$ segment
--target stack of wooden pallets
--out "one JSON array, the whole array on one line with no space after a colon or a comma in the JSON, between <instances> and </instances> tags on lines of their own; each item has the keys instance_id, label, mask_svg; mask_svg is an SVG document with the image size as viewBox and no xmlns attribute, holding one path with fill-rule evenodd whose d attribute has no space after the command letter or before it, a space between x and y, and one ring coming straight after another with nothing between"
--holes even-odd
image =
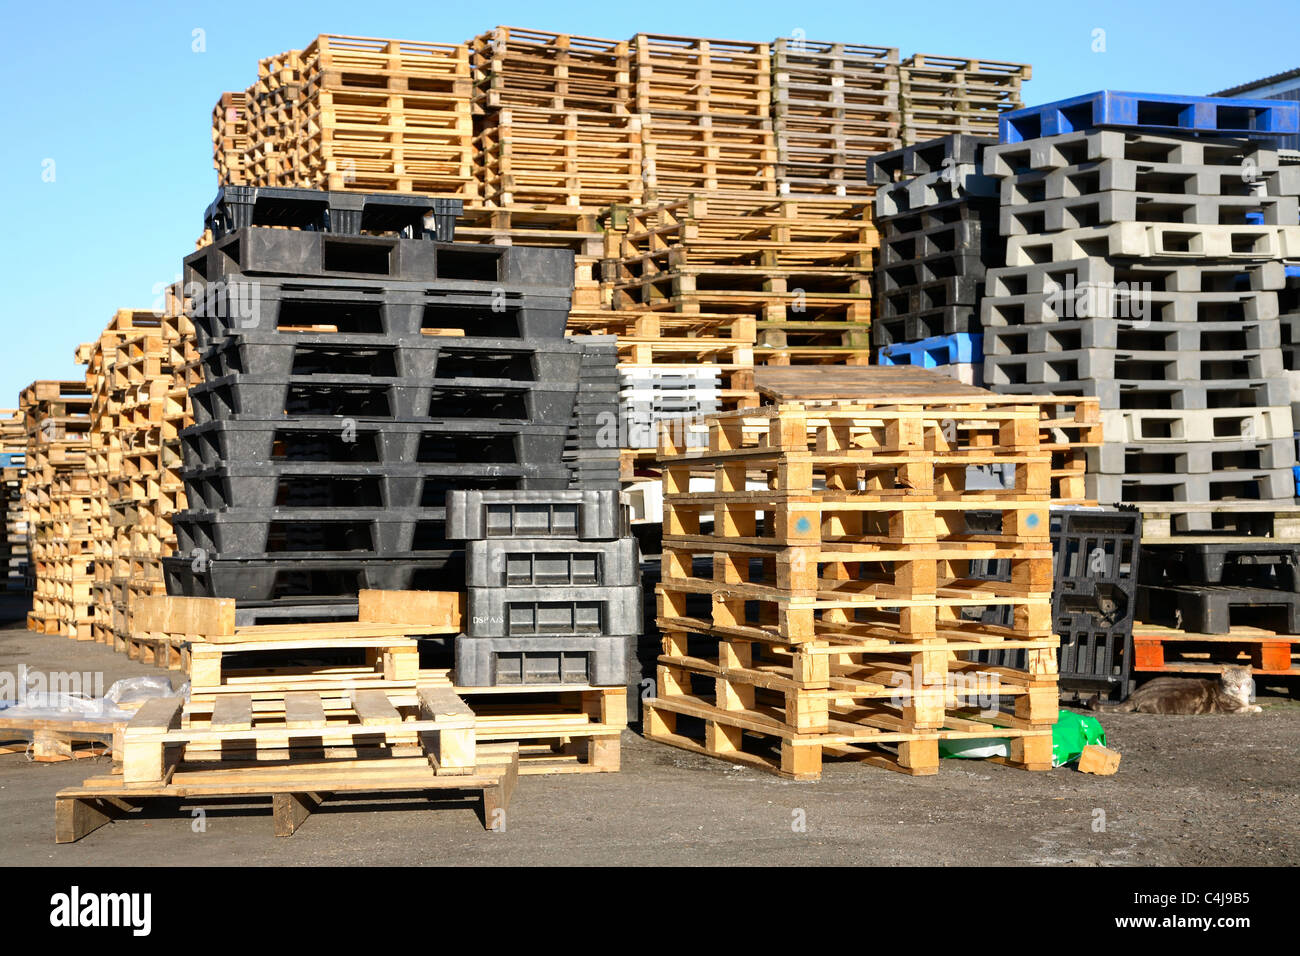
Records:
<instances>
[{"instance_id":1,"label":"stack of wooden pallets","mask_svg":"<svg viewBox=\"0 0 1300 956\"><path fill-rule=\"evenodd\" d=\"M863 179L863 165L868 156L898 147L900 131L899 94L899 52L897 48L808 41L804 39L778 38L772 46L772 113L777 149L776 181L779 191L795 194L825 194L843 196L866 196L875 191Z\"/></svg>"},{"instance_id":2,"label":"stack of wooden pallets","mask_svg":"<svg viewBox=\"0 0 1300 956\"><path fill-rule=\"evenodd\" d=\"M93 564L94 557L90 521L91 480L86 470L92 400L84 381L37 381L23 390L19 403L27 439L23 496L26 509L30 557L34 579L33 602L26 623L31 631L91 640Z\"/></svg>"},{"instance_id":3,"label":"stack of wooden pallets","mask_svg":"<svg viewBox=\"0 0 1300 956\"><path fill-rule=\"evenodd\" d=\"M916 54L904 60L900 67L900 104L902 145L909 145L935 139L952 133L997 136L999 113L1022 107L1021 84L1031 78L1032 72L1030 65L999 61Z\"/></svg>"},{"instance_id":4,"label":"stack of wooden pallets","mask_svg":"<svg viewBox=\"0 0 1300 956\"><path fill-rule=\"evenodd\" d=\"M1052 556L1048 525L1050 455L1039 447L1040 413L1034 406L944 407L903 399L891 404L777 405L712 418L708 450L686 451L665 428L660 450L665 482L664 548L658 623L663 634L656 698L645 703L646 736L691 750L805 779L820 776L823 755L855 757L910 774L936 773L941 749L1005 742L997 759L1028 769L1051 768L1052 726L1057 718L1056 647L1051 618ZM966 651L1027 648L1028 668L1020 671L966 661ZM989 491L967 486L972 465L1013 467L1014 488ZM1010 627L963 619L963 608L1011 607ZM712 480L712 491L692 490L692 478ZM1010 569L1005 581L993 572L1000 563Z\"/></svg>"},{"instance_id":5,"label":"stack of wooden pallets","mask_svg":"<svg viewBox=\"0 0 1300 956\"><path fill-rule=\"evenodd\" d=\"M682 198L693 193L724 191L771 193L775 191L776 145L771 123L771 65L769 44L638 33L632 41L635 107L642 117L646 201L659 202Z\"/></svg>"},{"instance_id":6,"label":"stack of wooden pallets","mask_svg":"<svg viewBox=\"0 0 1300 956\"><path fill-rule=\"evenodd\" d=\"M245 91L247 150L244 161L244 183L251 185L296 185L301 173L297 170L298 138L296 105L301 85L301 51L291 50L258 61L258 80Z\"/></svg>"},{"instance_id":7,"label":"stack of wooden pallets","mask_svg":"<svg viewBox=\"0 0 1300 956\"><path fill-rule=\"evenodd\" d=\"M56 795L56 842L70 842L153 798L270 797L277 836L290 836L323 799L391 792L443 795L446 790L480 792L484 825L502 830L504 813L518 772L518 745L478 743L473 712L448 689L418 687L418 637L460 630L458 593L361 591L357 622L236 626L233 600L159 597L140 600L131 613L141 643L154 648L188 648L190 696L148 700L121 733L121 774L96 777ZM383 615L400 610L393 621Z\"/></svg>"},{"instance_id":8,"label":"stack of wooden pallets","mask_svg":"<svg viewBox=\"0 0 1300 956\"><path fill-rule=\"evenodd\" d=\"M630 112L630 43L500 26L475 38L472 44L478 167L484 201L498 207L537 206L585 207L594 212L612 203L638 201L641 195L641 120Z\"/></svg>"},{"instance_id":9,"label":"stack of wooden pallets","mask_svg":"<svg viewBox=\"0 0 1300 956\"><path fill-rule=\"evenodd\" d=\"M753 354L758 364L865 363L869 362L870 278L877 238L867 201L816 197L741 196L731 195L699 196L627 213L624 229L612 233L606 244L618 252L603 265L615 308L687 313L723 313L753 318L757 343Z\"/></svg>"},{"instance_id":10,"label":"stack of wooden pallets","mask_svg":"<svg viewBox=\"0 0 1300 956\"><path fill-rule=\"evenodd\" d=\"M249 161L250 129L248 110L249 92L223 92L213 108L213 131L214 166L217 170L219 182L224 184L241 185L246 182L245 164Z\"/></svg>"},{"instance_id":11,"label":"stack of wooden pallets","mask_svg":"<svg viewBox=\"0 0 1300 956\"><path fill-rule=\"evenodd\" d=\"M26 433L21 412L15 409L0 409L0 520L3 524L4 540L0 543L4 564L0 585L11 591L27 590L28 555L27 550L27 519L23 501L23 481L25 474Z\"/></svg>"},{"instance_id":12,"label":"stack of wooden pallets","mask_svg":"<svg viewBox=\"0 0 1300 956\"><path fill-rule=\"evenodd\" d=\"M98 642L112 644L112 599L113 551L116 528L114 519L118 477L122 472L122 457L118 421L123 392L115 374L118 346L134 327L134 313L130 310L118 310L94 342L84 344L76 350L76 362L86 366L86 387L92 397L89 412L89 445L86 451L85 467L90 489L88 502L90 530L93 542L93 567L91 636Z\"/></svg>"}]
</instances>

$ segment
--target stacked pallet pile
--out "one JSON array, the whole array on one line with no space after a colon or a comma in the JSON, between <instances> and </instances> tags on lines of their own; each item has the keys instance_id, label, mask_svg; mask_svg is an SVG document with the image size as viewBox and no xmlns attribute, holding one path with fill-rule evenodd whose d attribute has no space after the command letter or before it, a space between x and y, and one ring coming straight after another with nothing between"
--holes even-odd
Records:
<instances>
[{"instance_id":1,"label":"stacked pallet pile","mask_svg":"<svg viewBox=\"0 0 1300 956\"><path fill-rule=\"evenodd\" d=\"M871 191L859 176L863 162L872 156L898 147L900 134L899 50L895 48L783 38L776 39L772 46L772 115L777 147L776 181L780 193L867 196Z\"/></svg>"},{"instance_id":2,"label":"stacked pallet pile","mask_svg":"<svg viewBox=\"0 0 1300 956\"><path fill-rule=\"evenodd\" d=\"M28 583L27 518L23 500L23 483L25 475L26 433L21 412L16 409L2 409L0 413L0 518L3 522L4 539L0 546L4 574L0 581L6 590L18 592L29 590Z\"/></svg>"},{"instance_id":3,"label":"stacked pallet pile","mask_svg":"<svg viewBox=\"0 0 1300 956\"><path fill-rule=\"evenodd\" d=\"M222 93L213 110L213 127L212 132L215 169L222 184L242 185L247 183L246 166L250 159L250 128L248 108L249 95L247 91Z\"/></svg>"},{"instance_id":4,"label":"stacked pallet pile","mask_svg":"<svg viewBox=\"0 0 1300 956\"><path fill-rule=\"evenodd\" d=\"M856 757L911 774L936 773L940 753L971 739L1006 738L1002 760L1031 770L1051 767L1051 728L1057 716L1056 648L1051 619L1052 558L1048 530L1050 455L1039 448L1039 410L1031 405L979 404L977 395L952 405L904 396L893 402L882 393L879 404L777 405L710 418L710 448L696 452L673 444L670 430L664 432L665 524L658 621L663 637L656 699L645 702L647 737L806 780L820 776L823 755ZM966 651L1026 648L1027 668L1020 671L965 661ZM1012 467L1015 477L1012 489L968 488L972 465ZM963 607L1013 606L1009 628L961 619ZM976 532L967 527L966 514L975 510L1000 514L998 527ZM1009 580L980 576L979 561L1008 561ZM687 491L702 474L712 478L713 491Z\"/></svg>"},{"instance_id":5,"label":"stacked pallet pile","mask_svg":"<svg viewBox=\"0 0 1300 956\"><path fill-rule=\"evenodd\" d=\"M982 173L983 150L995 141L957 134L882 154L867 162L867 180L878 187L875 202L875 222L881 233L880 259L876 275L877 314L872 329L880 364L917 365L938 370L968 384L983 385L983 357L979 307L983 295L986 264L1002 262L996 181Z\"/></svg>"},{"instance_id":6,"label":"stacked pallet pile","mask_svg":"<svg viewBox=\"0 0 1300 956\"><path fill-rule=\"evenodd\" d=\"M1144 537L1245 527L1264 513L1292 505L1295 492L1293 428L1280 342L1278 291L1284 284L1283 258L1300 248L1297 205L1300 183L1280 173L1275 150L1224 127L1179 132L1135 94L1098 94L1102 116L1071 118L1077 132L1050 136L1042 123L1062 108L1055 105L1008 115L1009 142L985 150L985 171L1002 182L1002 231L1007 234L1007 267L990 270L983 308L986 383L1000 392L1023 393L1045 390L1100 398L1107 442L1093 454L1093 497L1104 502L1133 503L1149 516ZM1242 169L1259 169L1259 188L1243 180ZM1237 123L1243 101L1222 101L1236 108L1224 121ZM1125 104L1136 119L1127 120L1116 112Z\"/></svg>"},{"instance_id":7,"label":"stacked pallet pile","mask_svg":"<svg viewBox=\"0 0 1300 956\"><path fill-rule=\"evenodd\" d=\"M34 581L32 608L27 617L27 629L46 634L54 634L90 641L93 613L91 592L94 579L94 544L90 521L91 479L87 472L91 397L83 381L37 381L22 391L19 401L27 440L23 496L26 507L30 558Z\"/></svg>"},{"instance_id":8,"label":"stacked pallet pile","mask_svg":"<svg viewBox=\"0 0 1300 956\"><path fill-rule=\"evenodd\" d=\"M301 186L328 189L390 190L472 198L478 189L474 174L469 51L465 44L424 43L321 34L302 50L292 50L260 61L258 81L242 94L224 94L216 107L221 121L213 127L217 169L236 169L231 151L247 137L241 179L223 179L221 183L263 186ZM233 121L229 109L240 111Z\"/></svg>"},{"instance_id":9,"label":"stacked pallet pile","mask_svg":"<svg viewBox=\"0 0 1300 956\"><path fill-rule=\"evenodd\" d=\"M638 33L632 41L634 102L642 121L646 202L667 202L698 193L725 192L774 193L775 185L776 145L771 123L771 60L769 44Z\"/></svg>"},{"instance_id":10,"label":"stacked pallet pile","mask_svg":"<svg viewBox=\"0 0 1300 956\"><path fill-rule=\"evenodd\" d=\"M359 218L328 204L358 197L308 191L277 198L279 218L259 219L260 210L212 210L215 243L185 259L185 274L203 381L189 390L196 425L183 434L187 511L175 518L178 556L165 562L169 593L237 598L241 612L259 618L347 615L359 590L417 588L463 579L463 548L446 537L444 497L449 489L592 489L617 487L617 450L600 447L600 422L617 418L613 345L564 338L573 259L565 250L452 243L399 237L419 227L435 205L411 196L403 225L387 196L365 197ZM372 197L388 236L271 227L304 222L305 211L325 205L321 220L331 229L366 224Z\"/></svg>"},{"instance_id":11,"label":"stacked pallet pile","mask_svg":"<svg viewBox=\"0 0 1300 956\"><path fill-rule=\"evenodd\" d=\"M459 595L453 592L361 593L355 620L330 624L236 627L234 601L162 597L142 600L131 612L142 641L189 648L190 696L149 699L121 732L120 773L94 777L56 794L56 842L74 842L140 803L191 797L271 797L276 836L291 836L323 800L349 800L364 795L411 793L427 798L455 790L479 793L484 827L500 830L518 771L518 744L478 743L473 712L449 689L418 686L418 637L454 632L459 626ZM285 655L315 664L282 665ZM333 655L336 663L320 664L321 655Z\"/></svg>"},{"instance_id":12,"label":"stacked pallet pile","mask_svg":"<svg viewBox=\"0 0 1300 956\"><path fill-rule=\"evenodd\" d=\"M1030 65L1000 61L915 54L904 60L900 68L900 96L901 136L903 145L912 145L955 133L985 136L996 134L1000 114L1021 107L1021 84L1032 77Z\"/></svg>"}]
</instances>

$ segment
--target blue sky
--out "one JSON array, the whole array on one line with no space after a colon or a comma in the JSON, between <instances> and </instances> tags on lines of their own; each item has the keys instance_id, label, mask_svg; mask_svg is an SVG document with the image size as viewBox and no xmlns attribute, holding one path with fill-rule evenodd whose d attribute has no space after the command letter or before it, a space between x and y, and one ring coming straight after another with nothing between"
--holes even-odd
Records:
<instances>
[{"instance_id":1,"label":"blue sky","mask_svg":"<svg viewBox=\"0 0 1300 956\"><path fill-rule=\"evenodd\" d=\"M202 212L216 191L210 139L210 111L221 91L243 89L255 79L258 58L304 45L321 32L460 43L496 24L623 39L639 31L761 41L802 31L808 39L898 46L902 51L1031 62L1034 75L1025 92L1029 104L1104 88L1201 94L1299 66L1295 2L1264 0L1230 10L1209 2L1153 3L886 2L720 3L659 0L654 4L554 2L367 4L321 0L311 3L25 3L3 0L7 55L0 60L0 115L5 140L0 155L3 221L0 237L4 346L0 354L0 407L16 405L18 391L34 379L82 376L72 357L76 344L95 338L117 307L150 307L158 284L172 281L202 228ZM1093 52L1095 30L1105 30L1105 52ZM202 30L203 52L195 52L194 30Z\"/></svg>"}]
</instances>

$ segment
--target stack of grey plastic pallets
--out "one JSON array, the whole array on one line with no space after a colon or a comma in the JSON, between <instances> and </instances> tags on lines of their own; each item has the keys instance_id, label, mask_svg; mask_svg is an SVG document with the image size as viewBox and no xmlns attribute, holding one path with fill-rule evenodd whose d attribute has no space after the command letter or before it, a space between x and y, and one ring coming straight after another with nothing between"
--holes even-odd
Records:
<instances>
[{"instance_id":1,"label":"stack of grey plastic pallets","mask_svg":"<svg viewBox=\"0 0 1300 956\"><path fill-rule=\"evenodd\" d=\"M989 270L982 310L986 386L1000 392L1096 395L1100 398L1105 444L1089 453L1090 496L1103 503L1133 503L1145 510L1168 511L1177 532L1233 527L1226 503L1245 501L1290 506L1295 492L1291 405L1281 346L1277 292L1285 285L1283 258L1300 254L1300 227L1296 224L1300 170L1279 168L1276 152L1257 140L1099 128L1000 144L985 150L985 173L1001 181L1001 230L1006 236L1006 266Z\"/></svg>"},{"instance_id":2,"label":"stack of grey plastic pallets","mask_svg":"<svg viewBox=\"0 0 1300 956\"><path fill-rule=\"evenodd\" d=\"M573 275L572 252L558 249L445 243L385 220L385 235L332 232L330 220L310 219L303 206L326 206L334 194L279 190L264 220L239 225L184 261L203 381L189 390L196 423L181 435L188 509L176 516L177 556L164 562L169 593L236 598L242 622L348 618L361 588L460 590L464 582L464 548L445 534L445 496L451 489L567 489L573 482L599 479L571 462L597 440L577 419L580 382L586 367L604 362L604 350L564 337ZM583 415L617 419L616 391L609 387L583 396ZM364 228L365 214L337 220Z\"/></svg>"},{"instance_id":3,"label":"stack of grey plastic pallets","mask_svg":"<svg viewBox=\"0 0 1300 956\"><path fill-rule=\"evenodd\" d=\"M720 412L720 372L715 368L667 368L639 367L621 371L620 410L626 432L626 447L637 449L657 449L660 423L666 421L680 422L684 430L685 443L691 447L707 445L708 433L702 417Z\"/></svg>"},{"instance_id":4,"label":"stack of grey plastic pallets","mask_svg":"<svg viewBox=\"0 0 1300 956\"><path fill-rule=\"evenodd\" d=\"M969 384L982 384L979 312L987 263L1000 261L1001 247L997 225L997 182L982 173L983 150L997 140L960 133L877 155L867 162L867 181L876 186L875 219L880 235L880 262L875 274L876 314L871 331L881 364L910 364L926 367Z\"/></svg>"},{"instance_id":5,"label":"stack of grey plastic pallets","mask_svg":"<svg viewBox=\"0 0 1300 956\"><path fill-rule=\"evenodd\" d=\"M621 686L635 679L636 642L643 624L639 550L617 490L569 491L455 491L447 496L448 537L466 541L467 611L465 633L455 640L457 686Z\"/></svg>"}]
</instances>

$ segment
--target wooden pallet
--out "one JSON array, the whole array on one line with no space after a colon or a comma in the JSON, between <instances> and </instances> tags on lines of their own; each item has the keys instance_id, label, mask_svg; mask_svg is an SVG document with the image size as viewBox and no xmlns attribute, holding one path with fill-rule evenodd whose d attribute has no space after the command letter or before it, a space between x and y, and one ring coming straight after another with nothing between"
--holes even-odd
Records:
<instances>
[{"instance_id":1,"label":"wooden pallet","mask_svg":"<svg viewBox=\"0 0 1300 956\"><path fill-rule=\"evenodd\" d=\"M420 671L420 688L450 688L474 711L476 740L482 743L507 742L518 744L521 775L617 772L620 768L621 733L627 724L627 687L587 687L533 685L516 687L454 687L450 670L437 669Z\"/></svg>"},{"instance_id":2,"label":"wooden pallet","mask_svg":"<svg viewBox=\"0 0 1300 956\"><path fill-rule=\"evenodd\" d=\"M322 802L407 793L437 799L447 792L479 792L480 817L486 830L500 830L518 778L518 751L510 745L490 745L480 748L473 773L439 776L422 756L346 761L300 761L281 766L244 766L236 763L224 768L178 766L164 784L128 786L121 777L92 777L79 786L60 790L55 799L55 843L72 843L110 822L128 817L133 810L159 799L203 802L234 797L270 797L275 836L291 836Z\"/></svg>"},{"instance_id":3,"label":"wooden pallet","mask_svg":"<svg viewBox=\"0 0 1300 956\"><path fill-rule=\"evenodd\" d=\"M111 756L120 760L121 748L121 735L126 722L112 722L66 719L53 719L22 717L7 717L0 710L0 753L23 753L36 762L55 762L92 757Z\"/></svg>"},{"instance_id":4,"label":"wooden pallet","mask_svg":"<svg viewBox=\"0 0 1300 956\"><path fill-rule=\"evenodd\" d=\"M900 66L900 93L901 135L905 146L952 133L996 136L999 113L1021 107L1021 84L1033 74L1028 64L916 54L904 60Z\"/></svg>"},{"instance_id":5,"label":"wooden pallet","mask_svg":"<svg viewBox=\"0 0 1300 956\"><path fill-rule=\"evenodd\" d=\"M627 116L631 111L631 62L629 42L501 26L478 36L471 44L471 59L475 80L475 111L487 114L500 109L516 108L590 112Z\"/></svg>"},{"instance_id":6,"label":"wooden pallet","mask_svg":"<svg viewBox=\"0 0 1300 956\"><path fill-rule=\"evenodd\" d=\"M1228 634L1216 635L1190 633L1171 628L1135 623L1133 631L1134 672L1205 674L1222 673L1225 666L1250 666L1254 675L1293 677L1300 676L1300 636L1280 634L1260 628L1233 626Z\"/></svg>"}]
</instances>

